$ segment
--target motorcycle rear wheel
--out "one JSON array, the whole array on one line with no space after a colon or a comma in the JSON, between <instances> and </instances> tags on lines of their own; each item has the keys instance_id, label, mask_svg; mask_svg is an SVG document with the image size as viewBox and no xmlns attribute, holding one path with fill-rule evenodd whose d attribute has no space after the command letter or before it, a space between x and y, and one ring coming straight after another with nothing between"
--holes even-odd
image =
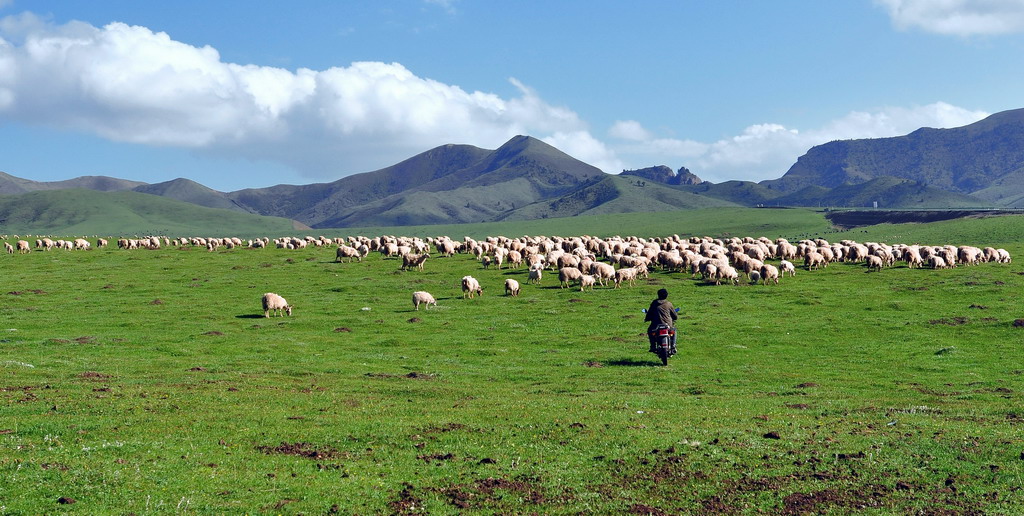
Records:
<instances>
[{"instance_id":1,"label":"motorcycle rear wheel","mask_svg":"<svg viewBox=\"0 0 1024 516\"><path fill-rule=\"evenodd\" d=\"M669 348L660 346L657 349L657 354L661 360L663 366L668 366L668 360L670 355L669 352Z\"/></svg>"}]
</instances>

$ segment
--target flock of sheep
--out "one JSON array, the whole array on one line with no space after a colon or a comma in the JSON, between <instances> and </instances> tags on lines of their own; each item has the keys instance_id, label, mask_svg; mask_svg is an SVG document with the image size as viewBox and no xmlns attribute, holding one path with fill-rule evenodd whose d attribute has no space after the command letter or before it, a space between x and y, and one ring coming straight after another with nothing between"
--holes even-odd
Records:
<instances>
[{"instance_id":1,"label":"flock of sheep","mask_svg":"<svg viewBox=\"0 0 1024 516\"><path fill-rule=\"evenodd\" d=\"M689 273L691 277L716 284L738 284L742 274L752 283L777 284L787 275L794 276L799 262L809 271L825 268L834 262L861 263L869 270L881 270L903 261L908 268L926 267L940 269L986 262L1011 263L1011 255L1004 249L963 245L909 245L843 240L834 244L822 239L807 239L792 243L783 238L740 238L682 237L675 235L661 238L619 237L488 237L480 241L467 237L457 241L447 237L430 238L383 236L373 238L353 236L347 238L305 237L264 238L244 241L238 238L174 238L153 236L136 239L119 238L117 244L120 249L158 249L162 247L200 247L210 251L240 247L299 249L307 247L335 247L336 262L361 261L374 251L386 258L400 259L404 270L423 270L432 250L440 257L450 257L456 254L472 254L483 269L528 267L527 282L540 284L547 270L556 275L562 288L577 287L582 291L599 285L614 288L631 285L654 269L670 272ZM70 241L40 238L34 243L37 250L67 249L90 250L90 241L79 238ZM265 317L271 313L292 315L292 307L279 294L267 293L261 298ZM469 298L482 294L483 290L477 278L467 275L460 280L463 296ZM418 291L411 296L414 309L438 304L430 292ZM32 251L29 241L18 239L15 246L5 242L8 253ZM506 279L505 295L518 296L521 288L517 279ZM95 248L107 247L108 240L97 239Z\"/></svg>"}]
</instances>

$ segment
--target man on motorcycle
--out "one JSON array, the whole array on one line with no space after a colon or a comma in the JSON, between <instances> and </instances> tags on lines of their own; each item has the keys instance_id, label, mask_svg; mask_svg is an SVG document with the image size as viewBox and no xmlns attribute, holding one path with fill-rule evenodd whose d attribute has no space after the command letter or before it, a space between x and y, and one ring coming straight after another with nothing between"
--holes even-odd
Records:
<instances>
[{"instance_id":1,"label":"man on motorcycle","mask_svg":"<svg viewBox=\"0 0 1024 516\"><path fill-rule=\"evenodd\" d=\"M663 324L669 326L674 326L674 322L677 318L677 310L668 299L668 291L663 288L658 291L658 298L652 302L646 313L645 320L650 322L648 329L648 334L650 342L650 351L654 353L657 339L652 332L657 326ZM673 336L671 352L675 354L675 337Z\"/></svg>"}]
</instances>

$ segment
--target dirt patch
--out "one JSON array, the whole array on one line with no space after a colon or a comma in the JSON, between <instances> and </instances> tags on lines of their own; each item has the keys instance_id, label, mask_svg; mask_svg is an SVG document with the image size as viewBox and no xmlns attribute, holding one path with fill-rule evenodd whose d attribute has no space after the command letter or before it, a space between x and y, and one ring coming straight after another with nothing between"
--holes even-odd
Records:
<instances>
[{"instance_id":1,"label":"dirt patch","mask_svg":"<svg viewBox=\"0 0 1024 516\"><path fill-rule=\"evenodd\" d=\"M571 298L567 301L570 303L588 303L589 301L583 299L575 298Z\"/></svg>"},{"instance_id":2,"label":"dirt patch","mask_svg":"<svg viewBox=\"0 0 1024 516\"><path fill-rule=\"evenodd\" d=\"M115 288L113 284L107 284L100 288L103 289L111 289Z\"/></svg>"},{"instance_id":3,"label":"dirt patch","mask_svg":"<svg viewBox=\"0 0 1024 516\"><path fill-rule=\"evenodd\" d=\"M411 372L404 375L399 375L387 373L367 373L363 376L374 378L401 378L425 380L432 380L438 377L434 374L430 374L414 372Z\"/></svg>"},{"instance_id":4,"label":"dirt patch","mask_svg":"<svg viewBox=\"0 0 1024 516\"><path fill-rule=\"evenodd\" d=\"M422 319L421 319L417 317L409 318L407 322L412 323L417 323L422 322Z\"/></svg>"},{"instance_id":5,"label":"dirt patch","mask_svg":"<svg viewBox=\"0 0 1024 516\"><path fill-rule=\"evenodd\" d=\"M434 461L446 461L455 459L453 453L445 453L443 454L419 455L417 457L418 460L422 460L428 464Z\"/></svg>"},{"instance_id":6,"label":"dirt patch","mask_svg":"<svg viewBox=\"0 0 1024 516\"><path fill-rule=\"evenodd\" d=\"M90 336L80 336L82 337L75 338L74 341L80 344L90 344L95 343L96 339L96 337Z\"/></svg>"},{"instance_id":7,"label":"dirt patch","mask_svg":"<svg viewBox=\"0 0 1024 516\"><path fill-rule=\"evenodd\" d=\"M782 438L781 437L779 433L775 431L771 431L766 433L761 436L767 439L773 439L777 440Z\"/></svg>"},{"instance_id":8,"label":"dirt patch","mask_svg":"<svg viewBox=\"0 0 1024 516\"><path fill-rule=\"evenodd\" d=\"M63 497L58 498L57 502L58 504L67 505L73 504L77 502L78 501L73 498L69 497L65 497L61 496Z\"/></svg>"},{"instance_id":9,"label":"dirt patch","mask_svg":"<svg viewBox=\"0 0 1024 516\"><path fill-rule=\"evenodd\" d=\"M1024 319L1017 319L1013 321L1012 326L1015 327L1019 328L1024 327Z\"/></svg>"},{"instance_id":10,"label":"dirt patch","mask_svg":"<svg viewBox=\"0 0 1024 516\"><path fill-rule=\"evenodd\" d=\"M489 477L466 484L458 484L432 490L444 496L448 503L459 509L482 509L501 501L505 498L507 493L517 493L529 504L542 504L548 501L537 485L537 479L528 477L522 477L511 479Z\"/></svg>"},{"instance_id":11,"label":"dirt patch","mask_svg":"<svg viewBox=\"0 0 1024 516\"><path fill-rule=\"evenodd\" d=\"M459 423L447 423L441 426L431 425L421 430L421 433L426 434L441 433L445 433L465 429L466 425Z\"/></svg>"},{"instance_id":12,"label":"dirt patch","mask_svg":"<svg viewBox=\"0 0 1024 516\"><path fill-rule=\"evenodd\" d=\"M957 326L967 324L969 320L965 317L953 317L955 318L950 318L934 319L929 321L929 324L934 325L939 325L939 324L951 326Z\"/></svg>"},{"instance_id":13,"label":"dirt patch","mask_svg":"<svg viewBox=\"0 0 1024 516\"><path fill-rule=\"evenodd\" d=\"M350 328L346 327L339 327L334 329L334 332L341 332L348 333L353 331Z\"/></svg>"},{"instance_id":14,"label":"dirt patch","mask_svg":"<svg viewBox=\"0 0 1024 516\"><path fill-rule=\"evenodd\" d=\"M795 388L807 388L816 387L820 386L816 383L812 382L805 382L795 386Z\"/></svg>"},{"instance_id":15,"label":"dirt patch","mask_svg":"<svg viewBox=\"0 0 1024 516\"><path fill-rule=\"evenodd\" d=\"M811 407L807 404L801 403L798 403L794 404L789 404L785 405L787 408L801 410L806 410L810 408Z\"/></svg>"},{"instance_id":16,"label":"dirt patch","mask_svg":"<svg viewBox=\"0 0 1024 516\"><path fill-rule=\"evenodd\" d=\"M398 494L398 498L388 503L388 507L394 514L401 515L409 515L422 513L423 505L423 500L413 494L414 486L408 483L404 483L403 488Z\"/></svg>"},{"instance_id":17,"label":"dirt patch","mask_svg":"<svg viewBox=\"0 0 1024 516\"><path fill-rule=\"evenodd\" d=\"M582 364L588 367L594 367L598 368L603 367L603 364L600 362L593 361L589 361Z\"/></svg>"},{"instance_id":18,"label":"dirt patch","mask_svg":"<svg viewBox=\"0 0 1024 516\"><path fill-rule=\"evenodd\" d=\"M155 299L148 304L152 305L163 305L164 303L161 299L157 298L158 299Z\"/></svg>"},{"instance_id":19,"label":"dirt patch","mask_svg":"<svg viewBox=\"0 0 1024 516\"><path fill-rule=\"evenodd\" d=\"M629 514L635 514L655 516L668 516L673 513L666 512L660 509L644 504L633 504L629 510Z\"/></svg>"},{"instance_id":20,"label":"dirt patch","mask_svg":"<svg viewBox=\"0 0 1024 516\"><path fill-rule=\"evenodd\" d=\"M207 371L207 369L203 367L199 366L198 366L188 369L188 371L199 372L203 372Z\"/></svg>"},{"instance_id":21,"label":"dirt patch","mask_svg":"<svg viewBox=\"0 0 1024 516\"><path fill-rule=\"evenodd\" d=\"M968 307L972 309L979 309L983 310L988 309L988 306L976 304L972 304Z\"/></svg>"},{"instance_id":22,"label":"dirt patch","mask_svg":"<svg viewBox=\"0 0 1024 516\"><path fill-rule=\"evenodd\" d=\"M310 443L302 442L291 443L281 442L281 444L275 447L269 446L257 446L256 450L268 455L273 455L277 454L298 456L318 460L331 459L339 457L340 453L335 449L327 446L318 446Z\"/></svg>"},{"instance_id":23,"label":"dirt patch","mask_svg":"<svg viewBox=\"0 0 1024 516\"><path fill-rule=\"evenodd\" d=\"M571 424L570 423L569 428L584 429L586 428L586 425L580 422L575 422Z\"/></svg>"},{"instance_id":24,"label":"dirt patch","mask_svg":"<svg viewBox=\"0 0 1024 516\"><path fill-rule=\"evenodd\" d=\"M77 377L85 379L107 379L112 378L112 375L105 374L93 371L87 371L79 374Z\"/></svg>"},{"instance_id":25,"label":"dirt patch","mask_svg":"<svg viewBox=\"0 0 1024 516\"><path fill-rule=\"evenodd\" d=\"M202 334L202 335L211 336L221 336L225 335L222 332L213 330L215 331L209 331Z\"/></svg>"},{"instance_id":26,"label":"dirt patch","mask_svg":"<svg viewBox=\"0 0 1024 516\"><path fill-rule=\"evenodd\" d=\"M57 344L69 344L72 342L71 341L67 339L57 338L52 338L48 340L50 341L49 342Z\"/></svg>"}]
</instances>

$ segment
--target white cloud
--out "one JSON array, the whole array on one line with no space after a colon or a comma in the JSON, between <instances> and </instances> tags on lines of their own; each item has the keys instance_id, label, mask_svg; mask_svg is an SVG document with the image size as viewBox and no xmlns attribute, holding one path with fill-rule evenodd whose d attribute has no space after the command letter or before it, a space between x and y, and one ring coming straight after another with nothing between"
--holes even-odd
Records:
<instances>
[{"instance_id":1,"label":"white cloud","mask_svg":"<svg viewBox=\"0 0 1024 516\"><path fill-rule=\"evenodd\" d=\"M651 133L642 127L640 123L634 120L616 121L607 133L612 137L625 140L640 141L649 140L651 137Z\"/></svg>"},{"instance_id":2,"label":"white cloud","mask_svg":"<svg viewBox=\"0 0 1024 516\"><path fill-rule=\"evenodd\" d=\"M573 131L569 132L557 132L542 140L573 157L596 167L606 172L613 173L619 172L625 168L623 162L617 157L615 153L586 131Z\"/></svg>"},{"instance_id":3,"label":"white cloud","mask_svg":"<svg viewBox=\"0 0 1024 516\"><path fill-rule=\"evenodd\" d=\"M738 179L756 181L781 177L795 161L811 147L834 140L889 137L906 134L922 127L945 128L967 125L988 116L986 112L969 110L941 102L912 107L888 107L868 112L860 111L852 112L821 127L802 131L771 123L751 125L735 136L708 143L694 141L663 138L652 138L642 142L632 141L611 146L618 156L631 163L632 168L663 164L675 167L685 166L702 178L714 182ZM635 134L650 133L641 127Z\"/></svg>"},{"instance_id":4,"label":"white cloud","mask_svg":"<svg viewBox=\"0 0 1024 516\"><path fill-rule=\"evenodd\" d=\"M874 0L886 9L894 24L901 29L916 27L939 34L963 36L1004 34L1024 31L1024 3L1020 0Z\"/></svg>"},{"instance_id":5,"label":"white cloud","mask_svg":"<svg viewBox=\"0 0 1024 516\"><path fill-rule=\"evenodd\" d=\"M512 99L480 91L468 92L456 86L420 77L398 63L362 62L320 71L305 69L295 70L223 62L218 51L208 46L196 47L173 40L168 34L115 22L100 28L76 21L56 27L29 13L0 19L0 119L94 134L115 141L149 145L182 147L226 157L271 160L289 165L308 177L325 179L387 166L438 145L462 142L493 149L519 133L541 136L565 133L585 151L585 125L571 109L549 105L532 89L511 78L520 94Z\"/></svg>"}]
</instances>

